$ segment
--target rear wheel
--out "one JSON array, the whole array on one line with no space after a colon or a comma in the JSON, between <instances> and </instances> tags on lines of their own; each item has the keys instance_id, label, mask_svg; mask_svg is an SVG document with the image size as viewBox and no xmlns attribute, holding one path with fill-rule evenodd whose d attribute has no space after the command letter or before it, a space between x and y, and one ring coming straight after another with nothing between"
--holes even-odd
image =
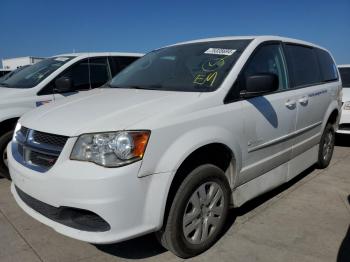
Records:
<instances>
[{"instance_id":1,"label":"rear wheel","mask_svg":"<svg viewBox=\"0 0 350 262\"><path fill-rule=\"evenodd\" d=\"M318 159L317 166L322 169L328 167L332 158L335 142L335 133L333 125L329 122L326 126L322 135L319 147Z\"/></svg>"},{"instance_id":2,"label":"rear wheel","mask_svg":"<svg viewBox=\"0 0 350 262\"><path fill-rule=\"evenodd\" d=\"M7 144L8 145L12 138L13 132L14 131L9 131L1 136L0 139L0 157L1 155L0 162L0 176L2 176L8 179L10 179L10 177L8 167Z\"/></svg>"},{"instance_id":3,"label":"rear wheel","mask_svg":"<svg viewBox=\"0 0 350 262\"><path fill-rule=\"evenodd\" d=\"M223 171L214 165L207 164L198 167L191 172L185 179L180 186L176 194L167 219L164 224L163 229L157 233L158 238L163 246L179 257L186 258L194 256L203 252L213 245L217 240L222 232L227 216L231 191L225 175Z\"/></svg>"}]
</instances>

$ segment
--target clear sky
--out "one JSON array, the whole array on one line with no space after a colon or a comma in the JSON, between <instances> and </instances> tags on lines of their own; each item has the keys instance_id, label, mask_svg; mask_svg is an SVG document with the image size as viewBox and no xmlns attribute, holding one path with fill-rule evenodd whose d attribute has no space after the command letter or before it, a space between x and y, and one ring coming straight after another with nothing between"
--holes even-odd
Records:
<instances>
[{"instance_id":1,"label":"clear sky","mask_svg":"<svg viewBox=\"0 0 350 262\"><path fill-rule=\"evenodd\" d=\"M292 0L250 0L243 1L237 0L225 1L215 0L209 1L205 0L193 1L189 0L155 1L150 0L138 1L116 1L100 0L96 1L62 0L54 1L26 0L0 0L0 58L23 56L49 56L61 53L91 51L129 51L146 52L159 47L181 41L207 37L234 35L247 35L270 34L292 37L316 43L329 49L335 57L337 63L350 63L350 0Z\"/></svg>"}]
</instances>

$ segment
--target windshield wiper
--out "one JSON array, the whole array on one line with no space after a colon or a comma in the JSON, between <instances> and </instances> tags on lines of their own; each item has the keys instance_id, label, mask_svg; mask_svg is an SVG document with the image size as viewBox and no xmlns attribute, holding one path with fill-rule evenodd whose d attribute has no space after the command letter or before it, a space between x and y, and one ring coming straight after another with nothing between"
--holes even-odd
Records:
<instances>
[{"instance_id":1,"label":"windshield wiper","mask_svg":"<svg viewBox=\"0 0 350 262\"><path fill-rule=\"evenodd\" d=\"M108 84L107 85L108 87L113 88L129 89L149 89L145 87L138 86L134 85L136 86L116 86Z\"/></svg>"},{"instance_id":2,"label":"windshield wiper","mask_svg":"<svg viewBox=\"0 0 350 262\"><path fill-rule=\"evenodd\" d=\"M113 88L130 89L148 90L157 90L162 89L165 87L161 85L157 85L141 86L136 85L122 86L117 86L109 84L107 84L101 87L101 88L105 87Z\"/></svg>"}]
</instances>

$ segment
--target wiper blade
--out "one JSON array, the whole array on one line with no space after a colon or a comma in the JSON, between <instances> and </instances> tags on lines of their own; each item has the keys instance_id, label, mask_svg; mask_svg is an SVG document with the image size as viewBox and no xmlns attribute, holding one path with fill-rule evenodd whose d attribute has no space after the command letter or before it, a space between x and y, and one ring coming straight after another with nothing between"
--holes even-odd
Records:
<instances>
[{"instance_id":1,"label":"wiper blade","mask_svg":"<svg viewBox=\"0 0 350 262\"><path fill-rule=\"evenodd\" d=\"M109 83L108 87L113 88L117 88L132 89L147 89L146 87L136 86L118 86L110 85Z\"/></svg>"},{"instance_id":2,"label":"wiper blade","mask_svg":"<svg viewBox=\"0 0 350 262\"><path fill-rule=\"evenodd\" d=\"M116 86L109 84L105 85L111 88L118 88L131 89L148 90L155 90L162 89L165 88L161 85L157 85L143 86L132 85L128 86Z\"/></svg>"}]
</instances>

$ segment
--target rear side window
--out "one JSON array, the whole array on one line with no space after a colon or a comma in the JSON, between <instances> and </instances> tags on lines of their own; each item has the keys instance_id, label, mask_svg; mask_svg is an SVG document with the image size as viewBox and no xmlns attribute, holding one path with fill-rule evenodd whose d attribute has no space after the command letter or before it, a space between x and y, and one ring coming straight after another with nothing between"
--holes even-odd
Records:
<instances>
[{"instance_id":1,"label":"rear side window","mask_svg":"<svg viewBox=\"0 0 350 262\"><path fill-rule=\"evenodd\" d=\"M292 81L294 87L299 87L316 84L321 82L321 74L316 53L314 49L315 48L302 46L297 45L287 44L286 48L288 56L287 57L289 71Z\"/></svg>"},{"instance_id":2,"label":"rear side window","mask_svg":"<svg viewBox=\"0 0 350 262\"><path fill-rule=\"evenodd\" d=\"M350 67L345 68L345 67L343 68L339 68L339 70L341 77L343 87L348 88L350 88Z\"/></svg>"},{"instance_id":3,"label":"rear side window","mask_svg":"<svg viewBox=\"0 0 350 262\"><path fill-rule=\"evenodd\" d=\"M131 57L125 56L121 56L119 57L110 57L110 62L111 66L112 76L113 77L129 65L138 59L140 57Z\"/></svg>"},{"instance_id":4,"label":"rear side window","mask_svg":"<svg viewBox=\"0 0 350 262\"><path fill-rule=\"evenodd\" d=\"M318 55L321 73L322 73L321 80L325 82L334 81L338 80L338 76L336 66L333 60L329 54L329 53L325 51L320 49L316 49L317 55Z\"/></svg>"}]
</instances>

